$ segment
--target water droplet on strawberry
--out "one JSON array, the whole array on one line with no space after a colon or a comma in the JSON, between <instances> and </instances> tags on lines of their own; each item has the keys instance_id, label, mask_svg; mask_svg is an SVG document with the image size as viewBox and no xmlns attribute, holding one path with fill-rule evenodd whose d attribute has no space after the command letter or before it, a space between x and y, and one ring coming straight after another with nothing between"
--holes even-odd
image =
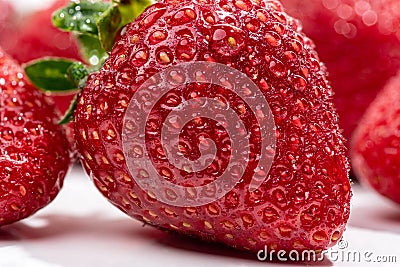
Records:
<instances>
[{"instance_id":1,"label":"water droplet on strawberry","mask_svg":"<svg viewBox=\"0 0 400 267\"><path fill-rule=\"evenodd\" d=\"M314 173L313 167L308 163L303 163L302 168L302 173L309 177L311 177Z\"/></svg>"},{"instance_id":2,"label":"water droplet on strawberry","mask_svg":"<svg viewBox=\"0 0 400 267\"><path fill-rule=\"evenodd\" d=\"M145 14L146 14L139 23L142 27L147 28L148 28L152 25L165 13L166 9L167 8L158 8L158 6L154 5L150 8L149 8Z\"/></svg>"},{"instance_id":3,"label":"water droplet on strawberry","mask_svg":"<svg viewBox=\"0 0 400 267\"><path fill-rule=\"evenodd\" d=\"M313 239L318 242L326 242L328 238L327 237L325 232L323 231L318 231L313 234Z\"/></svg>"},{"instance_id":4,"label":"water droplet on strawberry","mask_svg":"<svg viewBox=\"0 0 400 267\"><path fill-rule=\"evenodd\" d=\"M157 62L163 65L167 65L173 61L174 60L173 55L169 48L165 47L164 47L157 49L156 56Z\"/></svg>"},{"instance_id":5,"label":"water droplet on strawberry","mask_svg":"<svg viewBox=\"0 0 400 267\"><path fill-rule=\"evenodd\" d=\"M191 8L185 7L178 11L169 18L167 19L167 23L174 26L182 25L187 23L197 18L197 15L195 11Z\"/></svg>"},{"instance_id":6,"label":"water droplet on strawberry","mask_svg":"<svg viewBox=\"0 0 400 267\"><path fill-rule=\"evenodd\" d=\"M136 70L131 67L126 67L124 68L120 68L116 78L117 83L121 85L122 86L128 86L132 84L133 80L136 75Z\"/></svg>"},{"instance_id":7,"label":"water droplet on strawberry","mask_svg":"<svg viewBox=\"0 0 400 267\"><path fill-rule=\"evenodd\" d=\"M259 20L252 18L247 18L245 21L246 27L249 31L253 32L257 32L258 31L260 27L260 23Z\"/></svg>"},{"instance_id":8,"label":"water droplet on strawberry","mask_svg":"<svg viewBox=\"0 0 400 267\"><path fill-rule=\"evenodd\" d=\"M281 45L282 41L281 37L276 32L270 31L266 33L264 37L265 37L266 41L272 46L276 47Z\"/></svg>"},{"instance_id":9,"label":"water droplet on strawberry","mask_svg":"<svg viewBox=\"0 0 400 267\"><path fill-rule=\"evenodd\" d=\"M294 190L294 201L296 204L300 204L304 202L306 198L305 191L305 189L303 185L297 185Z\"/></svg>"},{"instance_id":10,"label":"water droplet on strawberry","mask_svg":"<svg viewBox=\"0 0 400 267\"><path fill-rule=\"evenodd\" d=\"M205 22L212 25L218 22L218 18L217 14L214 13L210 11L207 10L202 12L203 14L203 18Z\"/></svg>"},{"instance_id":11,"label":"water droplet on strawberry","mask_svg":"<svg viewBox=\"0 0 400 267\"><path fill-rule=\"evenodd\" d=\"M287 202L285 194L281 189L276 189L272 194L274 199L279 206L282 207L286 206L287 204Z\"/></svg>"},{"instance_id":12,"label":"water droplet on strawberry","mask_svg":"<svg viewBox=\"0 0 400 267\"><path fill-rule=\"evenodd\" d=\"M177 53L179 59L182 60L188 61L193 59L197 51L196 46L197 46L193 39L187 37L183 37L178 43L176 47L176 55Z\"/></svg>"},{"instance_id":13,"label":"water droplet on strawberry","mask_svg":"<svg viewBox=\"0 0 400 267\"><path fill-rule=\"evenodd\" d=\"M168 33L165 31L161 30L157 30L150 34L149 38L149 42L153 45L165 40L168 36Z\"/></svg>"},{"instance_id":14,"label":"water droplet on strawberry","mask_svg":"<svg viewBox=\"0 0 400 267\"><path fill-rule=\"evenodd\" d=\"M307 81L302 77L298 75L294 75L292 78L294 87L296 90L303 91L307 88Z\"/></svg>"},{"instance_id":15,"label":"water droplet on strawberry","mask_svg":"<svg viewBox=\"0 0 400 267\"><path fill-rule=\"evenodd\" d=\"M0 137L4 140L6 141L10 141L12 140L14 135L11 129L9 128L3 128L2 130L1 128L1 133Z\"/></svg>"},{"instance_id":16,"label":"water droplet on strawberry","mask_svg":"<svg viewBox=\"0 0 400 267\"><path fill-rule=\"evenodd\" d=\"M262 214L263 216L262 218L264 222L269 223L270 223L277 220L279 218L279 214L277 210L275 208L271 207L266 207L268 208L265 208Z\"/></svg>"},{"instance_id":17,"label":"water droplet on strawberry","mask_svg":"<svg viewBox=\"0 0 400 267\"><path fill-rule=\"evenodd\" d=\"M297 53L301 53L299 52L303 51L303 44L298 40L293 39L291 42L291 43L293 50Z\"/></svg>"},{"instance_id":18,"label":"water droplet on strawberry","mask_svg":"<svg viewBox=\"0 0 400 267\"><path fill-rule=\"evenodd\" d=\"M224 25L213 26L212 29L211 49L221 55L226 56L233 56L238 54L243 49L246 44L244 31L231 25L224 24Z\"/></svg>"},{"instance_id":19,"label":"water droplet on strawberry","mask_svg":"<svg viewBox=\"0 0 400 267\"><path fill-rule=\"evenodd\" d=\"M327 214L327 217L328 221L333 222L335 221L336 217L336 213L334 209L333 208L329 209L329 210Z\"/></svg>"},{"instance_id":20,"label":"water droplet on strawberry","mask_svg":"<svg viewBox=\"0 0 400 267\"><path fill-rule=\"evenodd\" d=\"M280 61L276 59L270 62L269 68L272 73L276 76L280 78L286 75L287 74L287 70L284 64Z\"/></svg>"},{"instance_id":21,"label":"water droplet on strawberry","mask_svg":"<svg viewBox=\"0 0 400 267\"><path fill-rule=\"evenodd\" d=\"M131 63L134 65L132 66L138 67L143 66L148 60L149 54L148 56L148 51L145 49L140 49L140 50L135 52L132 56L131 59Z\"/></svg>"},{"instance_id":22,"label":"water droplet on strawberry","mask_svg":"<svg viewBox=\"0 0 400 267\"><path fill-rule=\"evenodd\" d=\"M313 58L312 57L309 61L310 66L313 71L318 72L320 69L320 63L317 59Z\"/></svg>"},{"instance_id":23,"label":"water droplet on strawberry","mask_svg":"<svg viewBox=\"0 0 400 267\"><path fill-rule=\"evenodd\" d=\"M290 182L293 178L293 172L287 167L283 165L279 165L281 166L277 166L275 170L282 181L286 182Z\"/></svg>"},{"instance_id":24,"label":"water droplet on strawberry","mask_svg":"<svg viewBox=\"0 0 400 267\"><path fill-rule=\"evenodd\" d=\"M236 7L245 11L247 11L251 10L253 6L250 0L237 0L233 2Z\"/></svg>"}]
</instances>

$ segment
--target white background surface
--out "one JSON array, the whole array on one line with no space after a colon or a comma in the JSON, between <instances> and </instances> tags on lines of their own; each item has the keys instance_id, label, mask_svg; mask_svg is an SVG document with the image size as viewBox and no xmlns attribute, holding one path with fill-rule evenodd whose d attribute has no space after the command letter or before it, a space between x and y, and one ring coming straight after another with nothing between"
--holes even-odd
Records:
<instances>
[{"instance_id":1,"label":"white background surface","mask_svg":"<svg viewBox=\"0 0 400 267\"><path fill-rule=\"evenodd\" d=\"M30 12L43 8L50 6L51 3L55 1L56 0L4 0L13 4L13 5L18 12L22 13L26 13Z\"/></svg>"},{"instance_id":2,"label":"white background surface","mask_svg":"<svg viewBox=\"0 0 400 267\"><path fill-rule=\"evenodd\" d=\"M147 226L143 227L140 223L129 218L106 201L94 187L80 168L76 166L66 180L62 191L54 202L29 219L0 229L0 267L71 267L148 266L179 267L222 266L237 267L273 265L284 267L286 263L273 263L259 262L255 255L248 255L216 245L205 244L192 240L172 236ZM302 263L302 265L327 266L400 266L400 207L390 203L374 194L359 187L355 187L350 221L344 239L349 246L345 249L333 248L332 251L343 252L371 253L372 261L377 256L397 256L397 263L368 263L364 261L357 263L339 260L334 261L327 258L321 263ZM9 0L15 4L18 11L23 12L49 5L52 0Z\"/></svg>"},{"instance_id":3,"label":"white background surface","mask_svg":"<svg viewBox=\"0 0 400 267\"><path fill-rule=\"evenodd\" d=\"M275 265L280 267L287 266L283 263L269 263L257 261L256 255L248 255L222 246L202 243L194 240L172 236L148 226L143 227L142 224L126 216L103 198L80 167L75 167L67 178L63 189L55 201L32 217L12 225L6 226L0 229L0 267L28 267L70 267L149 266L177 267L224 266L235 267ZM387 202L374 194L356 186L352 206L351 218L344 239L348 244L348 248L340 249L336 246L333 251L372 253L371 260L377 256L391 255L397 257L397 263L369 263L362 261L358 266L400 266L400 208ZM321 263L308 263L309 265L336 266L352 266L356 263L339 260L335 262L327 258Z\"/></svg>"}]
</instances>

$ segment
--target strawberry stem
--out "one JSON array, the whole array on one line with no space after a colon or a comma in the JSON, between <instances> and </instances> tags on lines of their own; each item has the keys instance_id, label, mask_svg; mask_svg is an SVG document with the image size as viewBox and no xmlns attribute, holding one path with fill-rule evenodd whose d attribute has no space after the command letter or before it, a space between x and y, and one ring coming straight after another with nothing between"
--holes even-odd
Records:
<instances>
[{"instance_id":1,"label":"strawberry stem","mask_svg":"<svg viewBox=\"0 0 400 267\"><path fill-rule=\"evenodd\" d=\"M85 66L80 62L73 62L69 68L67 70L67 76L70 81L74 84L75 84L77 88L82 88L84 85L89 74L89 72Z\"/></svg>"}]
</instances>

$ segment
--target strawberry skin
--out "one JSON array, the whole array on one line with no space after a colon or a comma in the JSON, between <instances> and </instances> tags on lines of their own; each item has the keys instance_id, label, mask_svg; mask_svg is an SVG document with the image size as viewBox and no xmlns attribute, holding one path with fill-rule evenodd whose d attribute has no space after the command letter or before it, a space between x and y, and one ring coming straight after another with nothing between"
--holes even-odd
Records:
<instances>
[{"instance_id":1,"label":"strawberry skin","mask_svg":"<svg viewBox=\"0 0 400 267\"><path fill-rule=\"evenodd\" d=\"M349 139L366 109L390 78L394 76L400 67L400 12L398 0L367 0L363 1L353 0L326 1L322 0L307 1L305 5L303 0L281 0L288 13L296 17L302 22L304 32L315 42L317 51L322 61L326 64L335 94L334 103L340 116L340 126L344 131L344 136Z\"/></svg>"},{"instance_id":2,"label":"strawberry skin","mask_svg":"<svg viewBox=\"0 0 400 267\"><path fill-rule=\"evenodd\" d=\"M380 92L375 100L371 103L353 136L351 149L352 163L355 172L361 181L370 186L384 196L400 204L400 141L398 133L400 126L399 116L400 112L400 72L396 77L392 79L384 89Z\"/></svg>"},{"instance_id":3,"label":"strawberry skin","mask_svg":"<svg viewBox=\"0 0 400 267\"><path fill-rule=\"evenodd\" d=\"M326 78L325 66L319 61L312 42L299 29L296 21L284 13L278 1L268 1L199 0L190 2L170 1L154 4L123 30L108 59L100 71L91 75L80 96L75 116L75 134L83 165L102 194L121 210L132 217L161 229L225 244L236 248L257 251L266 245L269 249L300 250L309 249L318 250L325 249L335 244L342 236L349 214L351 192L348 177L348 167L342 135L339 130L337 115L331 102L332 91ZM260 152L260 134L251 130L255 123L253 115L242 115L252 108L240 106L240 101L227 90L207 85L185 86L175 89L161 100L151 113L155 120L146 124L146 146L152 162L159 173L177 184L191 186L206 184L219 176L229 160L230 148L227 134L210 120L199 118L188 124L181 133L184 154L189 158L194 159L199 156L198 148L200 135L207 136L215 142L218 151L214 162L207 169L194 173L178 169L167 160L160 144L160 129L171 104L201 96L213 98L221 97L227 100L236 113L241 113L243 122L250 131L251 155L243 177L228 194L211 203L196 207L178 207L157 201L152 194L141 189L128 170L127 161L123 153L122 140L123 119L130 101L141 84L155 73L175 64L196 61L216 62L230 66L246 74L259 86L273 113L276 126L276 155L267 178L256 191L250 192L249 187Z\"/></svg>"},{"instance_id":4,"label":"strawberry skin","mask_svg":"<svg viewBox=\"0 0 400 267\"><path fill-rule=\"evenodd\" d=\"M30 85L25 78L22 68L0 49L0 174L0 226L18 221L31 215L51 202L57 195L62 185L70 163L69 143L62 128L57 125L57 117L54 112L55 107L47 102L46 97L35 88Z\"/></svg>"}]
</instances>

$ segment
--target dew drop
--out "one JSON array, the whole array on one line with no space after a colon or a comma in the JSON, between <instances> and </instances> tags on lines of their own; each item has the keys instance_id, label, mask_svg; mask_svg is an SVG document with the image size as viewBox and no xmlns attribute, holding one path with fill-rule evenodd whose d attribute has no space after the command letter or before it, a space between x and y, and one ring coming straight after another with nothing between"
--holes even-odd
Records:
<instances>
[{"instance_id":1,"label":"dew drop","mask_svg":"<svg viewBox=\"0 0 400 267\"><path fill-rule=\"evenodd\" d=\"M3 128L1 132L1 138L7 141L11 141L14 137L14 135L11 129L9 128Z\"/></svg>"},{"instance_id":2,"label":"dew drop","mask_svg":"<svg viewBox=\"0 0 400 267\"><path fill-rule=\"evenodd\" d=\"M278 189L274 191L273 194L274 199L279 203L285 203L286 201L285 193L282 190Z\"/></svg>"},{"instance_id":3,"label":"dew drop","mask_svg":"<svg viewBox=\"0 0 400 267\"><path fill-rule=\"evenodd\" d=\"M276 47L280 46L282 42L281 37L275 32L270 31L266 33L265 36L264 36L268 43L273 46Z\"/></svg>"},{"instance_id":4,"label":"dew drop","mask_svg":"<svg viewBox=\"0 0 400 267\"><path fill-rule=\"evenodd\" d=\"M240 9L244 10L245 11L250 11L252 8L252 4L250 0L236 0L234 3L234 5Z\"/></svg>"},{"instance_id":5,"label":"dew drop","mask_svg":"<svg viewBox=\"0 0 400 267\"><path fill-rule=\"evenodd\" d=\"M293 84L293 85L296 90L303 91L307 88L307 81L302 77L298 75L294 75L293 80L292 78Z\"/></svg>"},{"instance_id":6,"label":"dew drop","mask_svg":"<svg viewBox=\"0 0 400 267\"><path fill-rule=\"evenodd\" d=\"M172 17L168 19L167 23L174 26L181 25L185 24L197 18L197 14L196 13L193 9L189 8L185 8L176 12Z\"/></svg>"},{"instance_id":7,"label":"dew drop","mask_svg":"<svg viewBox=\"0 0 400 267\"><path fill-rule=\"evenodd\" d=\"M281 61L277 60L272 60L270 63L269 68L270 70L275 76L280 78L286 75L287 74L287 70L285 66Z\"/></svg>"},{"instance_id":8,"label":"dew drop","mask_svg":"<svg viewBox=\"0 0 400 267\"><path fill-rule=\"evenodd\" d=\"M147 61L149 56L147 51L143 49L142 49L138 51L132 56L132 64L136 67L140 67L144 65Z\"/></svg>"},{"instance_id":9,"label":"dew drop","mask_svg":"<svg viewBox=\"0 0 400 267\"><path fill-rule=\"evenodd\" d=\"M313 239L318 242L323 242L327 240L328 239L326 233L322 231L318 231L313 234Z\"/></svg>"},{"instance_id":10,"label":"dew drop","mask_svg":"<svg viewBox=\"0 0 400 267\"><path fill-rule=\"evenodd\" d=\"M144 17L139 23L141 25L147 28L154 24L165 12L167 10L164 8L162 9L157 9L152 12Z\"/></svg>"},{"instance_id":11,"label":"dew drop","mask_svg":"<svg viewBox=\"0 0 400 267\"><path fill-rule=\"evenodd\" d=\"M158 31L154 31L149 37L149 40L152 45L153 43L153 45L165 40L166 39L168 35L165 31L160 30L156 30Z\"/></svg>"},{"instance_id":12,"label":"dew drop","mask_svg":"<svg viewBox=\"0 0 400 267\"><path fill-rule=\"evenodd\" d=\"M244 23L246 23L246 27L249 31L253 32L257 32L259 30L260 26L260 22L258 20L254 19L249 19Z\"/></svg>"},{"instance_id":13,"label":"dew drop","mask_svg":"<svg viewBox=\"0 0 400 267\"><path fill-rule=\"evenodd\" d=\"M277 220L279 217L279 215L276 209L272 207L269 207L265 208L262 215L263 215L263 221L267 223L270 223Z\"/></svg>"},{"instance_id":14,"label":"dew drop","mask_svg":"<svg viewBox=\"0 0 400 267\"><path fill-rule=\"evenodd\" d=\"M244 32L242 30L231 25L219 25L213 27L213 31L211 43L211 48L216 52L225 56L233 56L238 54L244 47L246 45Z\"/></svg>"}]
</instances>

